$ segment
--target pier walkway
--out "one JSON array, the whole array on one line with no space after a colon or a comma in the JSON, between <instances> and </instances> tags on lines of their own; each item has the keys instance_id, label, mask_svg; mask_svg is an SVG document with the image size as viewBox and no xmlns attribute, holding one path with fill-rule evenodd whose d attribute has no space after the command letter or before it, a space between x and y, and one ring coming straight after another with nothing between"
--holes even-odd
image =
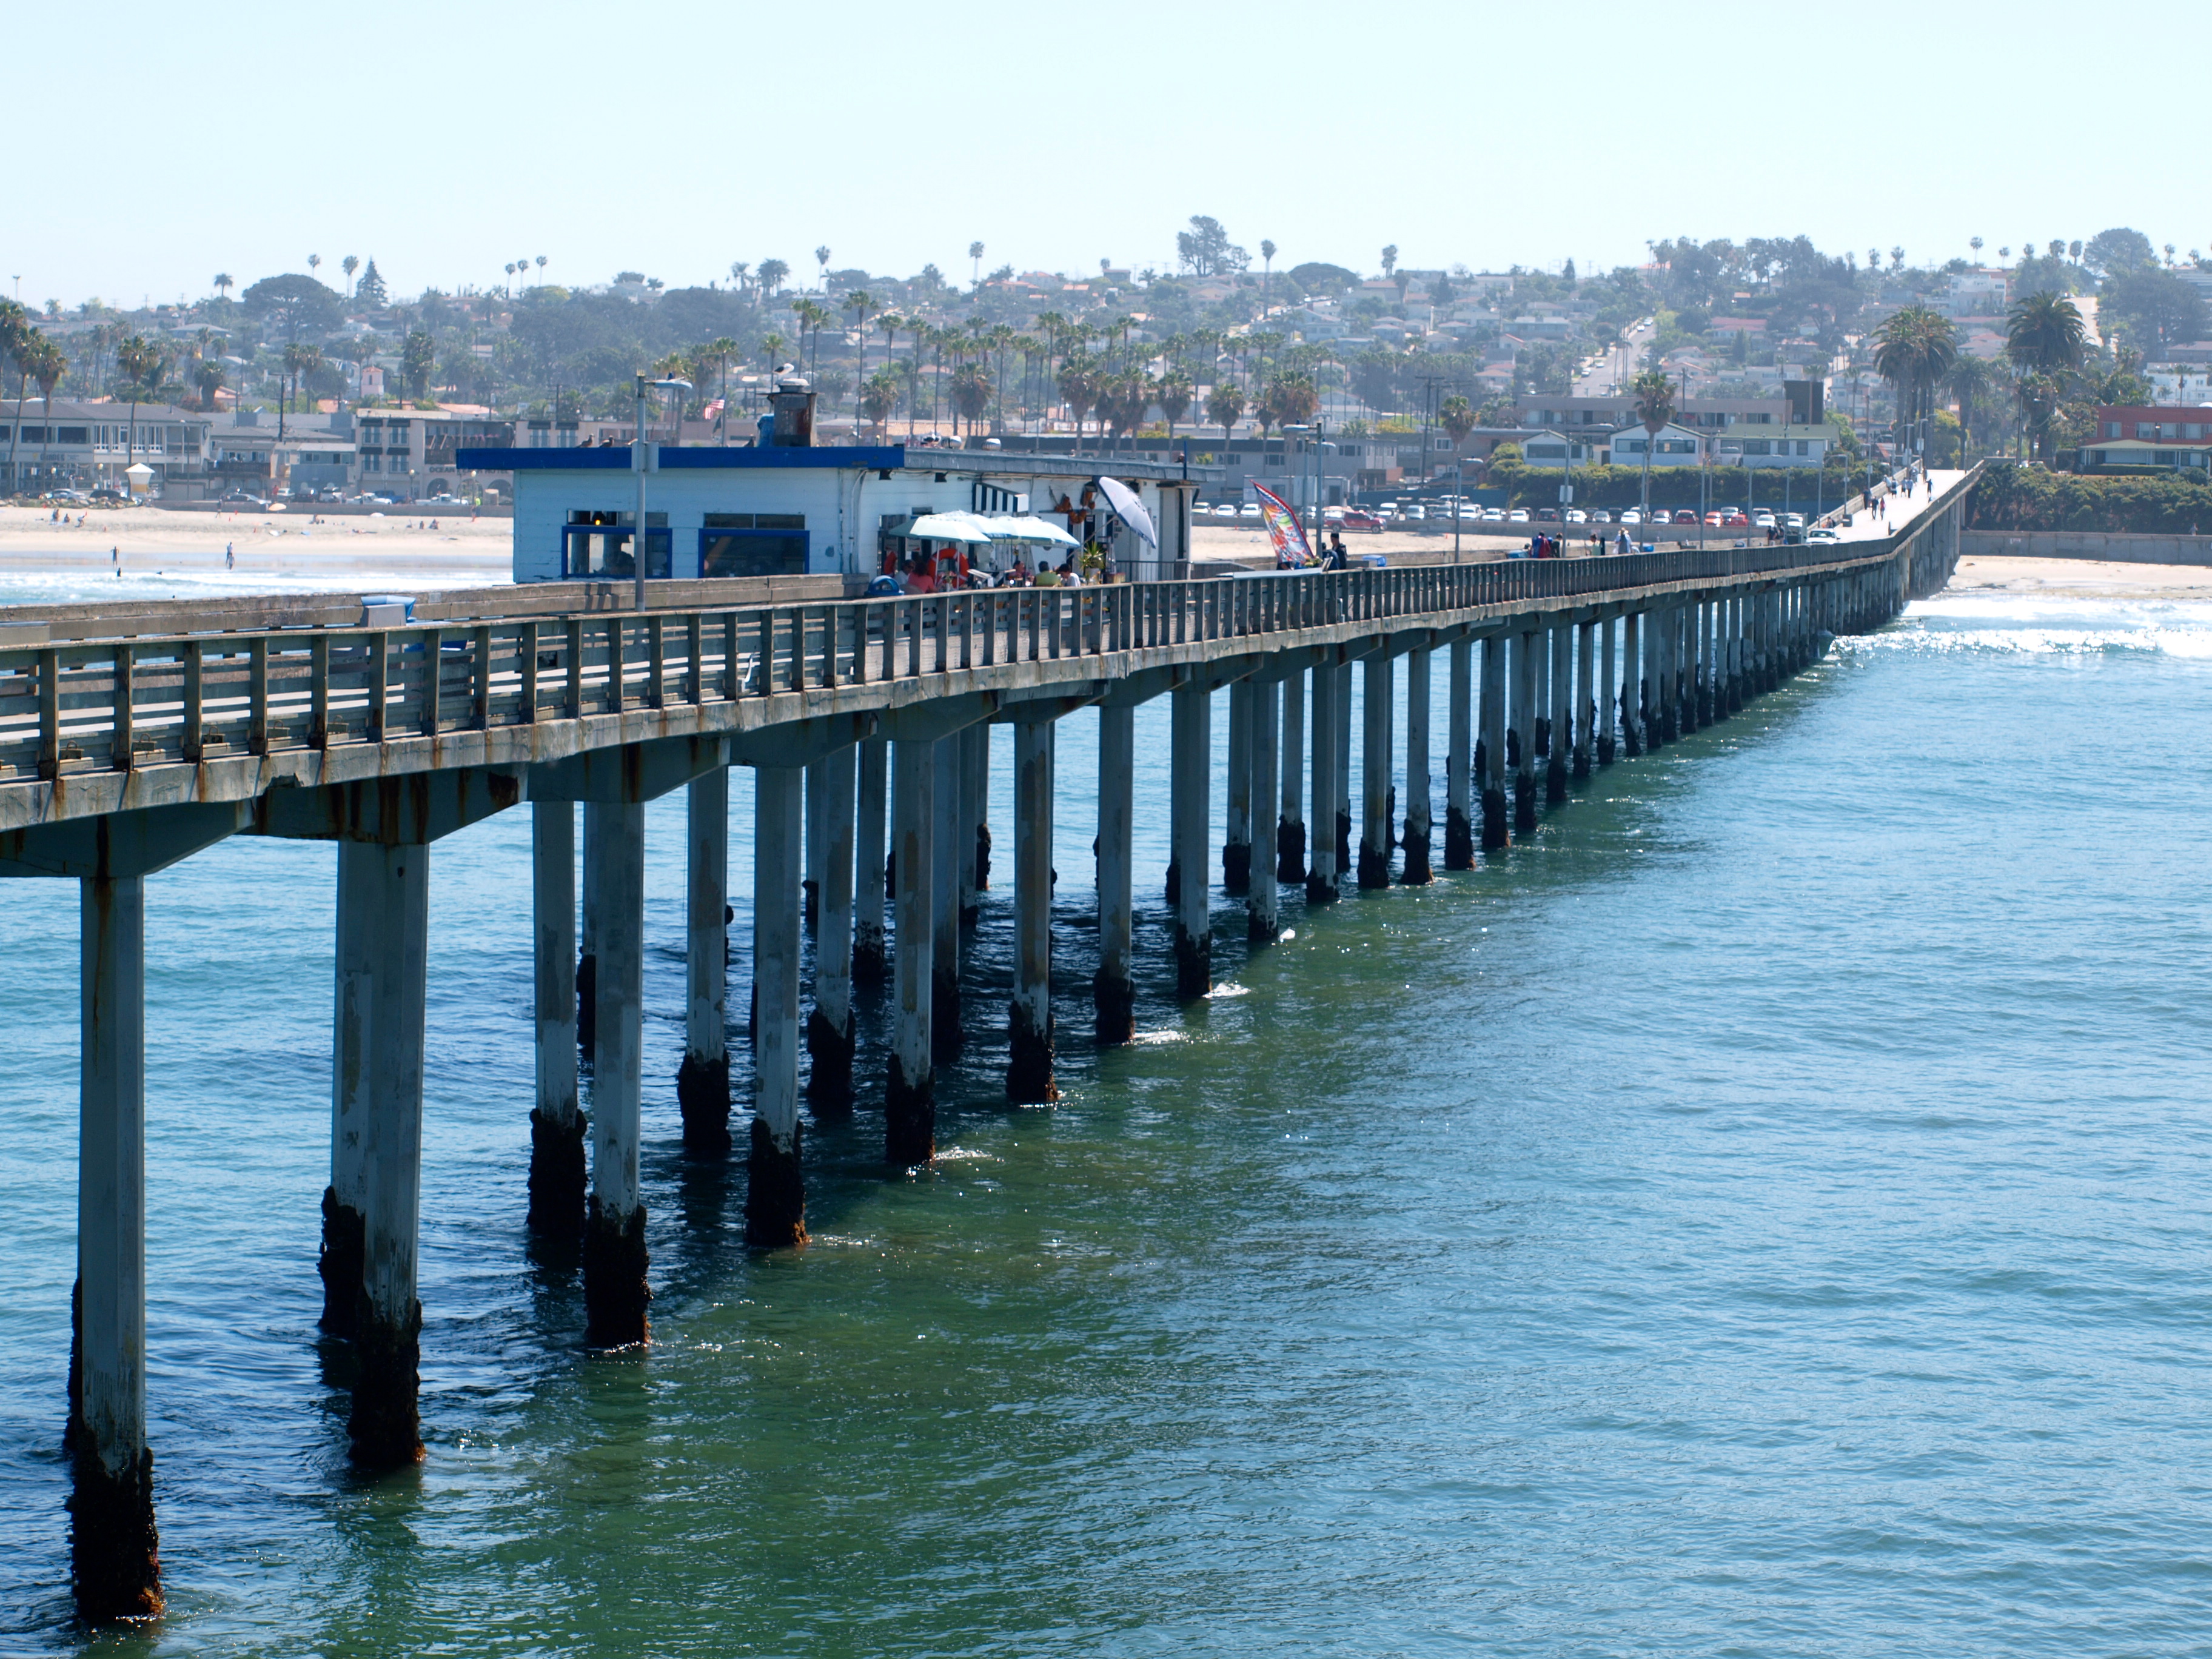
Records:
<instances>
[{"instance_id":1,"label":"pier walkway","mask_svg":"<svg viewBox=\"0 0 2212 1659\"><path fill-rule=\"evenodd\" d=\"M731 1147L726 963L729 767L755 769L753 1098L744 1139L747 1239L767 1249L805 1242L799 1112L880 1107L891 1166L933 1156L933 1066L977 1020L959 962L988 841L987 722L1015 726L1015 971L1006 1026L1009 1100L1054 1098L1050 856L1055 722L1098 709L1099 1040L1133 1036L1132 809L1136 706L1170 696L1171 902L1179 991L1208 989L1214 694L1228 692L1227 830L1218 869L1260 944L1277 937L1282 885L1325 904L1349 888L1419 884L1510 848L1583 776L1723 718L1816 658L1826 635L1872 630L1948 580L1969 475L1946 474L1843 543L852 600L762 600L756 583L680 583L645 611L550 608L544 586L413 626L398 605L333 625L195 630L188 608L136 607L128 636L53 638L36 618L0 615L0 875L76 878L82 890L80 1236L68 1436L73 1462L72 1562L79 1607L93 1621L156 1612L161 1595L144 1395L144 878L234 833L337 842L331 1181L323 1200L324 1328L355 1345L352 1451L369 1468L419 1459L416 1260L431 844L496 811L532 810L537 1074L532 1083L531 1226L582 1243L589 1340L610 1346L648 1340L648 1273L639 1170L646 801L689 789L686 1054L677 1081L687 1145L711 1157ZM855 1078L854 978L892 986L889 1074ZM1430 731L1431 674L1440 651L1449 676L1445 732ZM813 983L801 984L802 906L817 930ZM1354 710L1364 728L1362 775L1350 775ZM1398 674L1407 679L1407 730L1392 731Z\"/></svg>"}]
</instances>

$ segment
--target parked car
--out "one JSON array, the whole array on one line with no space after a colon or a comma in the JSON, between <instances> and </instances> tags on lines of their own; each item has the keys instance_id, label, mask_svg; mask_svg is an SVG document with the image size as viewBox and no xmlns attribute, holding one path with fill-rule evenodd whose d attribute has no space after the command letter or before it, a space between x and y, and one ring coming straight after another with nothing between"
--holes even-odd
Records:
<instances>
[{"instance_id":1,"label":"parked car","mask_svg":"<svg viewBox=\"0 0 2212 1659\"><path fill-rule=\"evenodd\" d=\"M1390 522L1400 514L1400 504L1395 501L1382 502L1376 510L1376 515L1385 523Z\"/></svg>"},{"instance_id":2,"label":"parked car","mask_svg":"<svg viewBox=\"0 0 2212 1659\"><path fill-rule=\"evenodd\" d=\"M1707 526L1718 528L1723 526L1723 517L1719 509L1713 509L1705 514L1703 521Z\"/></svg>"},{"instance_id":3,"label":"parked car","mask_svg":"<svg viewBox=\"0 0 2212 1659\"><path fill-rule=\"evenodd\" d=\"M1828 544L1838 542L1840 538L1837 532L1832 528L1821 527L1813 529L1807 533L1806 539L1808 544Z\"/></svg>"},{"instance_id":4,"label":"parked car","mask_svg":"<svg viewBox=\"0 0 2212 1659\"><path fill-rule=\"evenodd\" d=\"M1322 521L1325 526L1340 526L1345 516L1346 509L1340 506L1325 506L1322 510Z\"/></svg>"},{"instance_id":5,"label":"parked car","mask_svg":"<svg viewBox=\"0 0 2212 1659\"><path fill-rule=\"evenodd\" d=\"M1561 519L1560 510L1555 507L1544 507L1534 510L1534 521L1547 523L1559 522Z\"/></svg>"},{"instance_id":6,"label":"parked car","mask_svg":"<svg viewBox=\"0 0 2212 1659\"><path fill-rule=\"evenodd\" d=\"M1530 514L1528 509L1522 507L1514 507L1507 514L1507 520L1508 524L1527 524L1530 522Z\"/></svg>"},{"instance_id":7,"label":"parked car","mask_svg":"<svg viewBox=\"0 0 2212 1659\"><path fill-rule=\"evenodd\" d=\"M1673 522L1678 525L1696 526L1698 522L1698 514L1695 509L1684 508L1675 510L1673 515Z\"/></svg>"},{"instance_id":8,"label":"parked car","mask_svg":"<svg viewBox=\"0 0 2212 1659\"><path fill-rule=\"evenodd\" d=\"M1565 522L1571 525L1584 525L1589 521L1586 512L1582 508L1569 507L1565 515Z\"/></svg>"},{"instance_id":9,"label":"parked car","mask_svg":"<svg viewBox=\"0 0 2212 1659\"><path fill-rule=\"evenodd\" d=\"M1342 514L1340 528L1348 531L1380 532L1383 526L1381 518L1373 514L1356 508L1345 510Z\"/></svg>"},{"instance_id":10,"label":"parked car","mask_svg":"<svg viewBox=\"0 0 2212 1659\"><path fill-rule=\"evenodd\" d=\"M1259 505L1255 502L1248 502L1242 505L1237 511L1237 516L1240 520L1259 521L1262 515Z\"/></svg>"},{"instance_id":11,"label":"parked car","mask_svg":"<svg viewBox=\"0 0 2212 1659\"><path fill-rule=\"evenodd\" d=\"M1784 526L1788 529L1803 529L1806 523L1805 515L1801 513L1790 512L1784 514L1782 520Z\"/></svg>"},{"instance_id":12,"label":"parked car","mask_svg":"<svg viewBox=\"0 0 2212 1659\"><path fill-rule=\"evenodd\" d=\"M1746 528L1749 526L1749 520L1742 508L1732 507L1723 511L1723 526L1729 528Z\"/></svg>"},{"instance_id":13,"label":"parked car","mask_svg":"<svg viewBox=\"0 0 2212 1659\"><path fill-rule=\"evenodd\" d=\"M1421 504L1416 503L1405 507L1401 516L1404 521L1414 523L1425 523L1427 517L1426 508Z\"/></svg>"},{"instance_id":14,"label":"parked car","mask_svg":"<svg viewBox=\"0 0 2212 1659\"><path fill-rule=\"evenodd\" d=\"M1481 515L1483 522L1498 524L1505 522L1505 510L1502 507L1492 507L1484 510Z\"/></svg>"},{"instance_id":15,"label":"parked car","mask_svg":"<svg viewBox=\"0 0 2212 1659\"><path fill-rule=\"evenodd\" d=\"M112 486L101 486L91 490L88 500L95 504L117 505L126 504L129 499L126 493Z\"/></svg>"},{"instance_id":16,"label":"parked car","mask_svg":"<svg viewBox=\"0 0 2212 1659\"><path fill-rule=\"evenodd\" d=\"M1592 511L1589 521L1594 525L1611 525L1613 521L1613 516L1608 509L1599 508Z\"/></svg>"},{"instance_id":17,"label":"parked car","mask_svg":"<svg viewBox=\"0 0 2212 1659\"><path fill-rule=\"evenodd\" d=\"M1621 513L1618 520L1621 526L1628 527L1638 527L1644 523L1642 510L1638 507L1629 507Z\"/></svg>"},{"instance_id":18,"label":"parked car","mask_svg":"<svg viewBox=\"0 0 2212 1659\"><path fill-rule=\"evenodd\" d=\"M1759 509L1752 516L1753 527L1762 529L1772 529L1776 524L1776 516L1771 510Z\"/></svg>"}]
</instances>

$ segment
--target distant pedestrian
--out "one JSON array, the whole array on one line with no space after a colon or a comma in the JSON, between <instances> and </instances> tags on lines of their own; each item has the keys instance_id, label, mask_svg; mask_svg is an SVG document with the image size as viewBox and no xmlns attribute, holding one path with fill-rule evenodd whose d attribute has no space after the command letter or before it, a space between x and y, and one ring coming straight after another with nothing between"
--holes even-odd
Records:
<instances>
[{"instance_id":1,"label":"distant pedestrian","mask_svg":"<svg viewBox=\"0 0 2212 1659\"><path fill-rule=\"evenodd\" d=\"M226 544L226 569L234 569L235 563L234 544Z\"/></svg>"},{"instance_id":2,"label":"distant pedestrian","mask_svg":"<svg viewBox=\"0 0 2212 1659\"><path fill-rule=\"evenodd\" d=\"M111 552L111 564L119 563L119 546L112 546Z\"/></svg>"}]
</instances>

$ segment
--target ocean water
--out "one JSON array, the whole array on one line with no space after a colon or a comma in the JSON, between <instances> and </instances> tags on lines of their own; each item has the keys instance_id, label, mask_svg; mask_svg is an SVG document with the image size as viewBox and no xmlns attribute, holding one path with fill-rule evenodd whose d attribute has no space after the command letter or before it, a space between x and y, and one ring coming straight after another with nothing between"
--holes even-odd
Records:
<instances>
[{"instance_id":1,"label":"ocean water","mask_svg":"<svg viewBox=\"0 0 2212 1659\"><path fill-rule=\"evenodd\" d=\"M11 884L0 978L0 1651L256 1655L2179 1654L2212 1651L2212 1431L2208 1422L2212 914L2203 845L2212 793L2193 752L2212 719L2212 607L1957 598L1923 604L1717 728L1594 779L1527 844L1478 871L1285 917L1295 937L1248 956L1236 905L1218 901L1216 996L1178 1007L1159 896L1165 772L1139 773L1140 1042L1101 1054L1088 1041L1094 716L1063 722L1057 848L1062 1103L1012 1111L999 1089L1011 899L1006 737L996 738L999 869L969 967L969 1047L943 1081L938 1167L886 1172L876 1110L807 1129L812 1246L761 1258L741 1248L742 1172L680 1156L672 1080L682 1044L681 795L649 811L647 1158L656 1343L645 1352L586 1353L575 1276L534 1260L521 1227L531 1085L526 818L493 819L434 850L422 1300L426 1464L409 1474L356 1480L315 1329L317 1201L326 1175L332 853L240 837L149 884L149 1395L169 1615L156 1632L87 1641L70 1623L61 1431L74 1210L76 894L64 884ZM750 790L738 775L732 872L749 870ZM863 1004L863 1076L881 1079L878 1009ZM1165 703L1140 712L1139 756L1164 754Z\"/></svg>"}]
</instances>

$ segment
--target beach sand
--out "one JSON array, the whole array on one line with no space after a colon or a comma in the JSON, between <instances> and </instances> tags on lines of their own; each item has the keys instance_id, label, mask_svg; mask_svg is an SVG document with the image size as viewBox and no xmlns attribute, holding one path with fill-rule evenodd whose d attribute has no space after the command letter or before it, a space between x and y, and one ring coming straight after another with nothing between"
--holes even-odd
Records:
<instances>
[{"instance_id":1,"label":"beach sand","mask_svg":"<svg viewBox=\"0 0 2212 1659\"><path fill-rule=\"evenodd\" d=\"M512 579L511 520L439 516L398 507L382 518L349 515L315 520L312 508L277 514L181 513L155 508L79 508L65 526L52 520L50 508L0 507L0 576L26 578L122 568L127 583L167 575L266 591L282 591L289 585L344 589L398 576L449 587L483 586ZM225 570L225 548L236 548L236 568Z\"/></svg>"},{"instance_id":2,"label":"beach sand","mask_svg":"<svg viewBox=\"0 0 2212 1659\"><path fill-rule=\"evenodd\" d=\"M2212 600L2212 568L2174 565L2001 556L1972 556L1961 559L1945 592L1953 594L1984 593L2027 594L2065 598L2192 600Z\"/></svg>"}]
</instances>

